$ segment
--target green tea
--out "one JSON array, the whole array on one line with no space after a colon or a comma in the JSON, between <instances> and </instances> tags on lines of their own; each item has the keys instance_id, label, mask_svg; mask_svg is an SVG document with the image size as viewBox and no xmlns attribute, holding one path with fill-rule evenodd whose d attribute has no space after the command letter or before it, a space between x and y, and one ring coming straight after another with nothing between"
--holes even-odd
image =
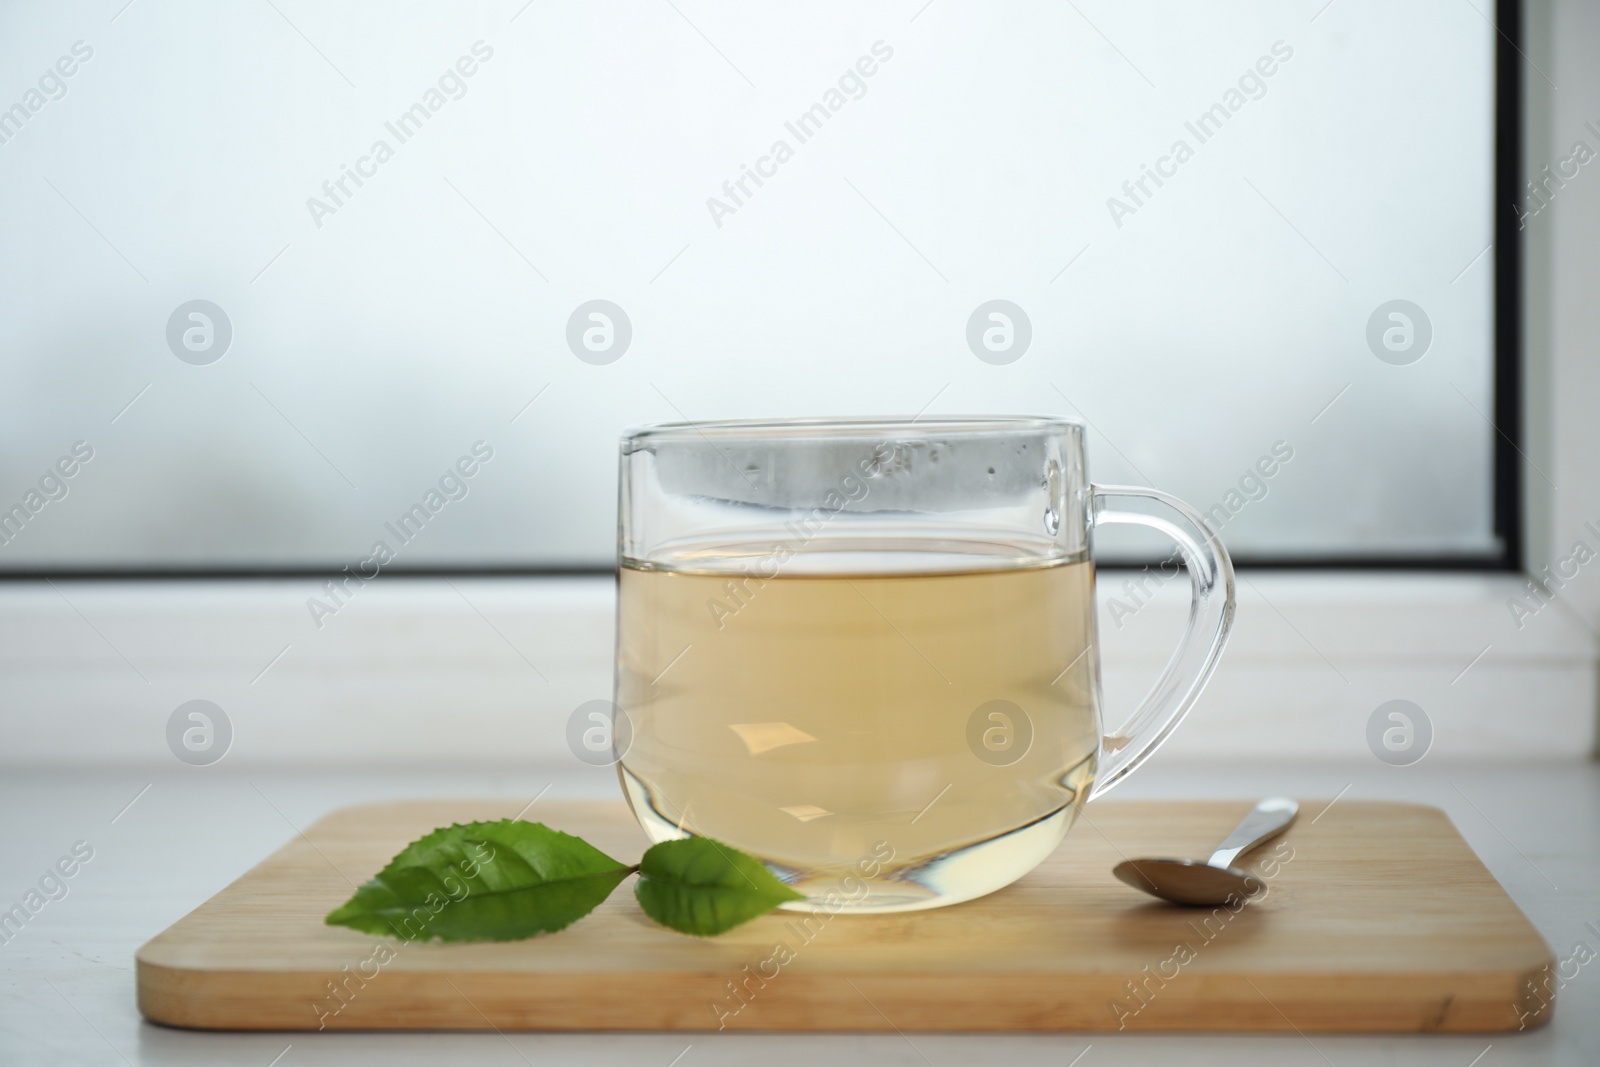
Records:
<instances>
[{"instance_id":1,"label":"green tea","mask_svg":"<svg viewBox=\"0 0 1600 1067\"><path fill-rule=\"evenodd\" d=\"M917 570L918 561L902 552L893 564L861 573L829 573L801 560L771 578L750 577L737 558L697 559L686 568L624 566L620 574L617 701L632 721L632 743L619 765L626 792L647 831L657 841L687 833L719 839L760 858L813 897L865 874L873 856L870 890L853 908L904 910L981 895L1020 876L1059 843L1092 783L1099 743L1092 565L1079 561L946 571Z\"/></svg>"}]
</instances>

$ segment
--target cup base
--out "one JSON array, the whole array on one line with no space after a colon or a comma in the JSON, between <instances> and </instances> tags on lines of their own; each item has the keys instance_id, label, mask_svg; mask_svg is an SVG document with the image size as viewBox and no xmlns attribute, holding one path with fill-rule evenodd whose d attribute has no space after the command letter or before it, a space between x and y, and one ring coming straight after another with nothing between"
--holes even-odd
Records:
<instances>
[{"instance_id":1,"label":"cup base","mask_svg":"<svg viewBox=\"0 0 1600 1067\"><path fill-rule=\"evenodd\" d=\"M847 887L844 879L828 876L796 879L790 887L807 895L807 899L781 905L784 911L837 914L881 914L919 911L965 902L999 890L1027 874L1059 846L1076 816L1077 805L1070 804L1034 822L959 850L932 857L919 864L893 867L872 878L853 878Z\"/></svg>"},{"instance_id":2,"label":"cup base","mask_svg":"<svg viewBox=\"0 0 1600 1067\"><path fill-rule=\"evenodd\" d=\"M806 899L780 905L786 911L829 914L884 914L926 910L971 900L1001 889L1031 871L1060 845L1076 816L1080 804L1075 800L1029 823L959 849L916 860L898 856L869 876L856 869L811 871L798 869L739 842L729 842L760 860L791 888L806 895ZM621 776L632 811L653 843L695 836L654 809L646 786L624 770Z\"/></svg>"}]
</instances>

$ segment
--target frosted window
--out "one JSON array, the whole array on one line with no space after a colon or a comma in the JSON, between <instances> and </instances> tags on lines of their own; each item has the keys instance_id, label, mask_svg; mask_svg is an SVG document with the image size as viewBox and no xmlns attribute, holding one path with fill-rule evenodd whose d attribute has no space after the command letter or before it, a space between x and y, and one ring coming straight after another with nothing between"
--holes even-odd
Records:
<instances>
[{"instance_id":1,"label":"frosted window","mask_svg":"<svg viewBox=\"0 0 1600 1067\"><path fill-rule=\"evenodd\" d=\"M0 466L1 568L342 567L388 546L391 566L607 565L614 556L616 438L626 425L686 418L863 413L1056 413L1087 419L1095 480L1155 484L1225 518L1224 539L1241 557L1492 555L1493 28L1468 4L1445 2L1062 4L907 0L905 4L577 3L113 3L0 6Z\"/></svg>"}]
</instances>

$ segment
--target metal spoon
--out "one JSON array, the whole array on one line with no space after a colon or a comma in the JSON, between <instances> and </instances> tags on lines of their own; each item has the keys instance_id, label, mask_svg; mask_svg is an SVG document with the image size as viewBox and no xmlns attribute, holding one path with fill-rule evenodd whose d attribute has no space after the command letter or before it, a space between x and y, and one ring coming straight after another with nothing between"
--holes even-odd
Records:
<instances>
[{"instance_id":1,"label":"metal spoon","mask_svg":"<svg viewBox=\"0 0 1600 1067\"><path fill-rule=\"evenodd\" d=\"M1127 885L1174 903L1189 905L1221 905L1235 897L1245 899L1260 891L1262 884L1254 875L1230 866L1236 858L1283 832L1296 819L1298 804L1288 798L1269 798L1258 803L1235 828L1204 863L1193 860L1154 858L1126 860L1113 868L1113 874Z\"/></svg>"}]
</instances>

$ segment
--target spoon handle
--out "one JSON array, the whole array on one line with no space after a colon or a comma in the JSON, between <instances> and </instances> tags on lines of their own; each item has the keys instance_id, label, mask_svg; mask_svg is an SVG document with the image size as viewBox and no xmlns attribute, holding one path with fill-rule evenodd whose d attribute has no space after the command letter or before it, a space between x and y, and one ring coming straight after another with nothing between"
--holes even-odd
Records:
<instances>
[{"instance_id":1,"label":"spoon handle","mask_svg":"<svg viewBox=\"0 0 1600 1067\"><path fill-rule=\"evenodd\" d=\"M1209 867L1229 867L1238 856L1280 833L1295 820L1299 805L1293 800L1279 797L1265 799L1256 805L1217 848L1207 861Z\"/></svg>"}]
</instances>

